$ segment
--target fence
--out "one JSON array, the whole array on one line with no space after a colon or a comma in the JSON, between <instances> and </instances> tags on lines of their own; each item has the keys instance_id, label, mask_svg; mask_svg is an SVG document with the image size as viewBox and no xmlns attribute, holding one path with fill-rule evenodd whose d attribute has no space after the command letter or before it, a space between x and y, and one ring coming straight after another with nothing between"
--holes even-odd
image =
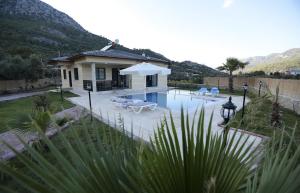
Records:
<instances>
[{"instance_id":1,"label":"fence","mask_svg":"<svg viewBox=\"0 0 300 193\"><path fill-rule=\"evenodd\" d=\"M296 112L300 115L300 80L290 79L275 79L269 78L249 77L233 77L233 85L234 89L241 89L244 83L248 84L250 90L258 92L259 87L259 83L261 80L263 84L262 87L262 92L266 92L269 90L274 96L276 91L276 87L279 86L279 101L281 105ZM228 88L228 77L204 77L204 84L208 86L218 86L221 88Z\"/></svg>"},{"instance_id":2,"label":"fence","mask_svg":"<svg viewBox=\"0 0 300 193\"><path fill-rule=\"evenodd\" d=\"M203 84L186 83L185 83L174 81L168 81L168 86L171 87L177 87L187 89L196 89L202 86Z\"/></svg>"},{"instance_id":3,"label":"fence","mask_svg":"<svg viewBox=\"0 0 300 193\"><path fill-rule=\"evenodd\" d=\"M43 78L45 79L40 79L36 81L32 82L27 82L24 80L0 80L0 94L4 94L11 93L19 92L27 90L31 90L39 88L43 88L54 84L56 80L48 78Z\"/></svg>"}]
</instances>

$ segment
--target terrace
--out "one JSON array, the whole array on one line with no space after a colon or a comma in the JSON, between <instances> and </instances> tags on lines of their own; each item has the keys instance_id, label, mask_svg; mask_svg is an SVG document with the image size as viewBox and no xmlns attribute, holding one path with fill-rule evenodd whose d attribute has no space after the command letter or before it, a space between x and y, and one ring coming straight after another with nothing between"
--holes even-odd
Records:
<instances>
[{"instance_id":1,"label":"terrace","mask_svg":"<svg viewBox=\"0 0 300 193\"><path fill-rule=\"evenodd\" d=\"M181 114L180 110L181 106L186 110L191 120L190 119L191 124L193 115L199 116L201 107L205 107L205 128L208 127L210 116L213 115L212 124L213 132L220 135L225 131L219 124L224 121L220 114L221 106L228 101L229 95L222 94L218 97L210 97L198 96L186 90L175 89L170 91L163 90L147 93L146 94L146 98L153 102L153 100L159 104L158 108L154 111L144 111L138 114L123 108L116 106L110 99L114 97L126 97L126 96L139 98L143 98L145 92L134 92L122 91L106 93L91 93L91 102L93 115L102 121L114 127L122 128L121 126L130 134L132 134L136 137L148 141L153 137L158 125L165 116L169 122L169 114L171 111L176 127L180 132L181 118ZM75 104L83 107L90 111L88 92L75 92L80 97L72 97L68 100ZM254 141L255 144L253 148L260 144L263 139L258 135L246 133L245 137L249 136L248 145ZM237 110L241 109L243 101L243 96L232 96L232 100L237 107ZM122 119L122 125L117 124L119 119ZM233 130L229 131L232 135ZM247 97L246 104L249 100ZM213 102L206 102L211 100ZM237 134L240 135L242 131Z\"/></svg>"}]
</instances>

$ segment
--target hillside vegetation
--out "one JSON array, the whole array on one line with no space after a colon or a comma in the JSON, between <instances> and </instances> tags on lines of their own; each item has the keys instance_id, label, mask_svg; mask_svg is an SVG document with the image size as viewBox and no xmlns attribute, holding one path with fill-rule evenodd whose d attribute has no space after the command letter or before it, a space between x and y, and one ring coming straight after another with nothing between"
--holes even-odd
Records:
<instances>
[{"instance_id":1,"label":"hillside vegetation","mask_svg":"<svg viewBox=\"0 0 300 193\"><path fill-rule=\"evenodd\" d=\"M300 48L294 48L282 53L279 53L271 54L267 56L261 56L253 57L245 59L243 60L249 62L249 65L242 71L245 72L261 71L270 72L284 72L292 68L299 67L300 67Z\"/></svg>"},{"instance_id":2,"label":"hillside vegetation","mask_svg":"<svg viewBox=\"0 0 300 193\"><path fill-rule=\"evenodd\" d=\"M51 22L45 22L41 20L35 20L25 16L23 17L5 17L0 19L0 26L1 30L0 33L0 46L2 50L9 54L17 54L18 50L22 49L27 48L36 54L40 55L44 58L55 57L61 52L61 55L67 55L73 53L82 51L95 49L99 49L103 47L108 44L109 40L105 38L89 33L85 31L80 31L76 29Z\"/></svg>"},{"instance_id":3,"label":"hillside vegetation","mask_svg":"<svg viewBox=\"0 0 300 193\"><path fill-rule=\"evenodd\" d=\"M172 73L170 77L170 80L183 80L196 83L202 83L202 78L206 76L221 76L226 74L224 73L223 73L207 66L202 64L199 64L195 62L188 61L185 61L181 62L172 62L170 66Z\"/></svg>"},{"instance_id":4,"label":"hillside vegetation","mask_svg":"<svg viewBox=\"0 0 300 193\"><path fill-rule=\"evenodd\" d=\"M29 72L24 73L26 66L30 66L31 58L34 58L34 63L39 62L39 65L34 66L39 68L32 71L36 72L46 68L48 59L54 57L71 55L80 52L90 50L99 50L108 44L110 40L104 37L93 34L87 31L83 28L74 20L66 14L55 9L49 5L39 0L0 0L0 65L2 69L0 72L0 79L23 79L29 78L34 75ZM186 61L182 62L170 62L172 71L171 79L193 80L195 76L212 75L218 74L219 72L209 67L192 62ZM145 54L148 56L166 60L171 60L161 54L148 49L130 49L118 44L116 48L122 50L138 54Z\"/></svg>"}]
</instances>

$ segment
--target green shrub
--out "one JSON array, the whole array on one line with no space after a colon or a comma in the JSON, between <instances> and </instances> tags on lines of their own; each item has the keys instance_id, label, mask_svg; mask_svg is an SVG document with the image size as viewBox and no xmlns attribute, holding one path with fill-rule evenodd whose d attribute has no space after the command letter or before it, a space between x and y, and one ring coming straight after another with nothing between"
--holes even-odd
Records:
<instances>
[{"instance_id":1,"label":"green shrub","mask_svg":"<svg viewBox=\"0 0 300 193\"><path fill-rule=\"evenodd\" d=\"M49 110L50 106L50 102L48 97L47 94L43 94L43 95L36 96L33 101L35 109L36 110L41 111L45 111Z\"/></svg>"},{"instance_id":2,"label":"green shrub","mask_svg":"<svg viewBox=\"0 0 300 193\"><path fill-rule=\"evenodd\" d=\"M62 117L64 118L60 118L56 119L56 123L58 126L62 126L66 124L70 119L66 117Z\"/></svg>"},{"instance_id":3,"label":"green shrub","mask_svg":"<svg viewBox=\"0 0 300 193\"><path fill-rule=\"evenodd\" d=\"M45 133L50 124L52 120L51 119L51 113L49 111L45 111L41 110L42 111L34 111L31 117L31 121L27 123L24 124L26 124L28 129L39 131Z\"/></svg>"}]
</instances>

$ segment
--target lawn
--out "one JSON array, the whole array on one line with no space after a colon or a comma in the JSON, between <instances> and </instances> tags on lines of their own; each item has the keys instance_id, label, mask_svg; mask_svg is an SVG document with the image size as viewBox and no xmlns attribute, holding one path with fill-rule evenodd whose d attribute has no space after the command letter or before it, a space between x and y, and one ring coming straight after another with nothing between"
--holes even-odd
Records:
<instances>
[{"instance_id":1,"label":"lawn","mask_svg":"<svg viewBox=\"0 0 300 193\"><path fill-rule=\"evenodd\" d=\"M300 124L297 125L295 124L300 121L300 116L291 110L281 107L280 108L281 119L282 125L281 129L275 129L270 126L271 119L272 105L272 98L266 96L258 97L252 93L249 96L251 100L246 106L246 109L243 123L241 124L242 116L241 118L242 111L238 111L235 117L230 124L231 127L238 128L250 131L267 136L272 136L276 131L280 131L283 129L290 135L295 127L296 129L296 137L298 142L300 142Z\"/></svg>"},{"instance_id":2,"label":"lawn","mask_svg":"<svg viewBox=\"0 0 300 193\"><path fill-rule=\"evenodd\" d=\"M29 119L29 115L32 113L33 107L34 106L33 102L36 96L32 96L11 101L8 101L0 102L0 133L7 130L11 128L21 128L23 127L23 123ZM52 92L48 93L48 98L54 110L54 113L63 110L61 109L66 109L70 108L74 106L73 104L66 100L65 99L62 103L61 100L60 93L57 93ZM69 92L64 92L63 96L66 97L73 97L78 96L74 94Z\"/></svg>"},{"instance_id":3,"label":"lawn","mask_svg":"<svg viewBox=\"0 0 300 193\"><path fill-rule=\"evenodd\" d=\"M82 140L85 141L85 139L84 130L88 129L87 130L94 135L95 129L99 129L101 133L104 132L109 132L112 134L122 135L124 134L110 127L102 122L95 119L91 123L89 117L84 117L82 119L71 124L67 129L63 130L64 135L72 144L75 139L71 136L73 136L71 131L76 130ZM16 181L5 175L1 177L1 172L0 174L0 186L3 185L6 187L9 187L15 190L16 192L21 193L31 193L19 185ZM26 174L31 175L31 174L27 168L17 159L13 159L8 163L10 164L20 172ZM61 140L58 136L53 136L52 141L56 147L60 147L59 148L63 153L65 147ZM56 163L57 162L55 157L49 152L44 150L42 153L45 158L52 163ZM109 140L106 144L110 144Z\"/></svg>"}]
</instances>

